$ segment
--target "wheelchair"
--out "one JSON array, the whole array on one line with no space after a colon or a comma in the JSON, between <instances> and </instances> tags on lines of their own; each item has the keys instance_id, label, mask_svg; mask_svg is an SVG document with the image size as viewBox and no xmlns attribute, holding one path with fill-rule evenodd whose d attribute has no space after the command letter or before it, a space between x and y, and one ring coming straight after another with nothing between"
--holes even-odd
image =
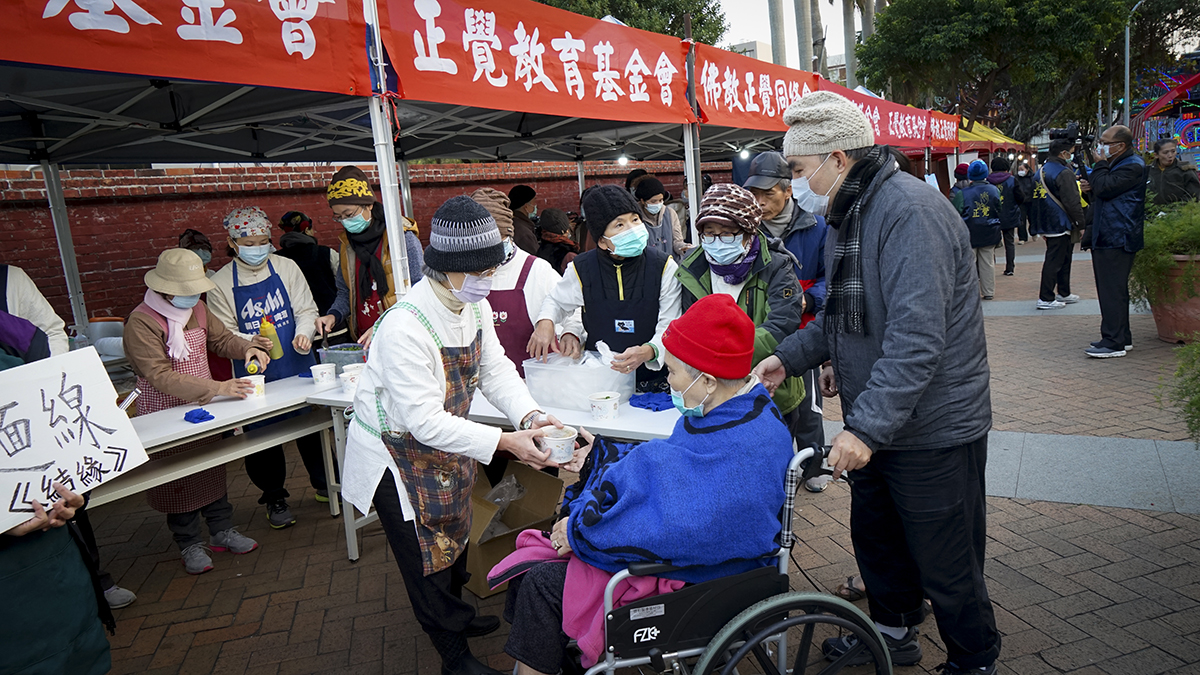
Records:
<instances>
[{"instance_id":1,"label":"wheelchair","mask_svg":"<svg viewBox=\"0 0 1200 675\"><path fill-rule=\"evenodd\" d=\"M787 473L779 550L770 555L776 565L688 586L671 593L652 597L613 609L613 593L619 582L630 577L661 575L679 569L666 564L634 564L610 578L605 591L605 655L584 675L612 674L619 669L649 667L657 673L679 675L831 675L849 668L849 672L892 675L892 663L882 637L869 617L849 602L831 595L789 591L788 561L795 539L792 529L795 492L806 479L832 473L825 464L829 447L801 449L791 460ZM821 647L823 639L849 634L857 638L857 645L834 661L826 660ZM863 651L869 653L872 664L849 666L848 662L861 659Z\"/></svg>"}]
</instances>

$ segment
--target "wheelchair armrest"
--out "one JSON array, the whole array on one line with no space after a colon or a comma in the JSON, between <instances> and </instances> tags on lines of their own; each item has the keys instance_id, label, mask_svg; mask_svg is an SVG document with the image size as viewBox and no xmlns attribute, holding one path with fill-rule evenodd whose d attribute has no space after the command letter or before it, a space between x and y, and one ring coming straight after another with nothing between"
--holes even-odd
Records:
<instances>
[{"instance_id":1,"label":"wheelchair armrest","mask_svg":"<svg viewBox=\"0 0 1200 675\"><path fill-rule=\"evenodd\" d=\"M627 568L630 575L639 577L648 576L655 576L667 573L678 571L684 568L666 564L644 563L632 563Z\"/></svg>"}]
</instances>

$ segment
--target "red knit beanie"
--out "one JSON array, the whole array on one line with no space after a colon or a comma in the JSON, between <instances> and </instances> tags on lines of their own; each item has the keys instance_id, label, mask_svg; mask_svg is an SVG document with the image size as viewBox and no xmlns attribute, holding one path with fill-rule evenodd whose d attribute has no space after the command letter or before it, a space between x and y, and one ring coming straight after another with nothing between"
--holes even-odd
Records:
<instances>
[{"instance_id":1,"label":"red knit beanie","mask_svg":"<svg viewBox=\"0 0 1200 675\"><path fill-rule=\"evenodd\" d=\"M721 379L738 379L746 377L751 372L755 335L755 324L728 294L716 293L700 299L679 318L671 322L663 336L664 347L674 356L686 364L705 373Z\"/></svg>"}]
</instances>

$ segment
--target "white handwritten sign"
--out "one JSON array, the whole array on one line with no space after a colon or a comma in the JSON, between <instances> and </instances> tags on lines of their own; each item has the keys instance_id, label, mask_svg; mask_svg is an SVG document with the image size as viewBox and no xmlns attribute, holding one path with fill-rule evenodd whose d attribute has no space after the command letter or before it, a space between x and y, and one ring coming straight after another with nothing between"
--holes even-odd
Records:
<instances>
[{"instance_id":1,"label":"white handwritten sign","mask_svg":"<svg viewBox=\"0 0 1200 675\"><path fill-rule=\"evenodd\" d=\"M147 461L148 457L127 416L117 406L116 393L94 348L89 348L0 372L0 428L0 533L33 517L35 500L47 507L59 499L51 483L58 482L73 491L81 494Z\"/></svg>"}]
</instances>

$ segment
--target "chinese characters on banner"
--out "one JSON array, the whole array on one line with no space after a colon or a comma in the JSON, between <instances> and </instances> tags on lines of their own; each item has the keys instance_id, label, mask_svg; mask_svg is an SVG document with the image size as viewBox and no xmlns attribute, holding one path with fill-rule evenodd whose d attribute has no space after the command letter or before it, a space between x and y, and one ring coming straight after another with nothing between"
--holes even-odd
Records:
<instances>
[{"instance_id":1,"label":"chinese characters on banner","mask_svg":"<svg viewBox=\"0 0 1200 675\"><path fill-rule=\"evenodd\" d=\"M0 43L0 60L149 76L298 89L360 95L370 95L370 77L366 52L362 0L18 0L5 6L6 36Z\"/></svg>"},{"instance_id":2,"label":"chinese characters on banner","mask_svg":"<svg viewBox=\"0 0 1200 675\"><path fill-rule=\"evenodd\" d=\"M931 118L930 123L931 132L930 137L930 146L934 148L954 148L959 146L958 131L960 120L958 115L945 114L937 111L930 111Z\"/></svg>"},{"instance_id":3,"label":"chinese characters on banner","mask_svg":"<svg viewBox=\"0 0 1200 675\"><path fill-rule=\"evenodd\" d=\"M147 456L126 414L117 408L116 393L94 348L89 348L0 372L0 391L10 392L0 397L0 533L34 517L33 500L47 506L60 499L51 484L57 481L76 493L83 493L147 461Z\"/></svg>"},{"instance_id":4,"label":"chinese characters on banner","mask_svg":"<svg viewBox=\"0 0 1200 675\"><path fill-rule=\"evenodd\" d=\"M821 79L820 89L834 92L847 98L857 104L872 125L876 144L885 144L900 148L923 148L928 147L930 129L930 111L911 107L867 95Z\"/></svg>"},{"instance_id":5,"label":"chinese characters on banner","mask_svg":"<svg viewBox=\"0 0 1200 675\"><path fill-rule=\"evenodd\" d=\"M787 126L783 121L783 113L790 104L805 94L817 90L818 76L812 73L790 69L703 44L696 44L696 94L700 107L703 122L717 126L774 131L786 131Z\"/></svg>"},{"instance_id":6,"label":"chinese characters on banner","mask_svg":"<svg viewBox=\"0 0 1200 675\"><path fill-rule=\"evenodd\" d=\"M400 94L407 99L572 117L637 122L683 123L696 121L687 102L684 47L678 38L655 34L585 17L525 0L379 0L384 41L398 75Z\"/></svg>"}]
</instances>

